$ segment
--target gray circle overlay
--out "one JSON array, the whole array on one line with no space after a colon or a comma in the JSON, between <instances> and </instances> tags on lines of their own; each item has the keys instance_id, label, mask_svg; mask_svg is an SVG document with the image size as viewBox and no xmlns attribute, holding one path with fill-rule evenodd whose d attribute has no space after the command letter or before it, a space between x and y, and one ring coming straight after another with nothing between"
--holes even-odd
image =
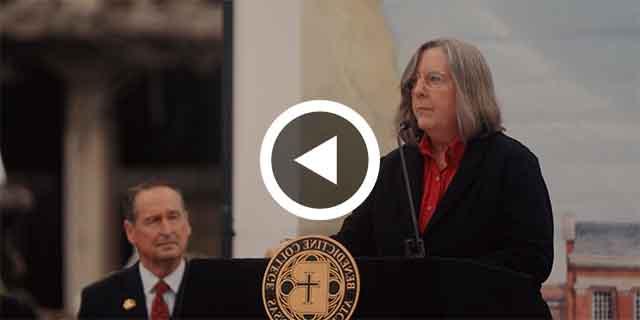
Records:
<instances>
[{"instance_id":1,"label":"gray circle overlay","mask_svg":"<svg viewBox=\"0 0 640 320\"><path fill-rule=\"evenodd\" d=\"M313 112L301 116L290 122L279 134L273 147L272 160L273 173L281 190L294 201L308 207L320 209L333 207L349 199L360 187L363 182L367 172L368 164L367 148L364 140L357 129L348 121L337 115L326 112ZM317 146L330 139L337 135L337 186L294 161L298 157Z\"/></svg>"}]
</instances>

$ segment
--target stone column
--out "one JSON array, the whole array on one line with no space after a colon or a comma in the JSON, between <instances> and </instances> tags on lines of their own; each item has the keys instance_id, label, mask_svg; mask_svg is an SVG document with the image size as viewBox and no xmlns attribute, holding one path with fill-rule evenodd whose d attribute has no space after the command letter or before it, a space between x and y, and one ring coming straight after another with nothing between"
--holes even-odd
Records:
<instances>
[{"instance_id":1,"label":"stone column","mask_svg":"<svg viewBox=\"0 0 640 320\"><path fill-rule=\"evenodd\" d=\"M300 75L300 36L301 22L300 13L303 2L296 0L274 1L235 0L233 4L234 17L233 62L233 226L235 234L233 241L233 257L263 257L268 248L275 246L286 237L294 237L297 231L297 219L278 206L268 193L262 181L259 169L259 152L263 136L273 120L289 106L301 102Z\"/></svg>"},{"instance_id":2,"label":"stone column","mask_svg":"<svg viewBox=\"0 0 640 320\"><path fill-rule=\"evenodd\" d=\"M81 289L88 284L101 278L116 267L115 259L119 236L114 223L119 220L111 202L112 140L111 120L108 114L110 94L108 72L100 68L91 67L79 70L67 68L65 73L68 89L64 143L64 236L64 267L65 311L75 314L79 306Z\"/></svg>"}]
</instances>

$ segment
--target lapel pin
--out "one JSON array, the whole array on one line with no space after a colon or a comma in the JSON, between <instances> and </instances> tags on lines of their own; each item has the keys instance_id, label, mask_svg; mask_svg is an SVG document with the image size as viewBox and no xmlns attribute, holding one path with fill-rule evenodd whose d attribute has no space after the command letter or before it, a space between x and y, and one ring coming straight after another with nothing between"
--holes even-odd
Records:
<instances>
[{"instance_id":1,"label":"lapel pin","mask_svg":"<svg viewBox=\"0 0 640 320\"><path fill-rule=\"evenodd\" d=\"M122 306L124 310L129 310L135 307L136 305L136 301L133 299L129 298L124 301Z\"/></svg>"}]
</instances>

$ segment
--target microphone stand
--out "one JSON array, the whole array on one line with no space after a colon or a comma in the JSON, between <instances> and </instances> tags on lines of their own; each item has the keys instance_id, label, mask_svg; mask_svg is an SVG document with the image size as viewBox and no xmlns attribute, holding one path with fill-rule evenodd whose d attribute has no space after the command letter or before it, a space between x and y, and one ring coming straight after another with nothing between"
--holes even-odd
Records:
<instances>
[{"instance_id":1,"label":"microphone stand","mask_svg":"<svg viewBox=\"0 0 640 320\"><path fill-rule=\"evenodd\" d=\"M422 258L426 257L426 252L423 240L420 237L418 229L418 225L416 219L416 212L413 199L411 187L410 188L408 173L405 159L404 150L400 135L401 132L408 129L406 122L400 124L400 129L396 137L397 142L401 158L402 171L411 212L410 211L413 230L413 238L405 239L405 257Z\"/></svg>"}]
</instances>

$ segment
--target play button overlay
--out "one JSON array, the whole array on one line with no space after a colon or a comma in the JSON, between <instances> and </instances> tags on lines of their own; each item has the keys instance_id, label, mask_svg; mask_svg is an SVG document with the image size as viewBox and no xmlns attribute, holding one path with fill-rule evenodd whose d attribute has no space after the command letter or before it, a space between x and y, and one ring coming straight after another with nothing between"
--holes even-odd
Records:
<instances>
[{"instance_id":1,"label":"play button overlay","mask_svg":"<svg viewBox=\"0 0 640 320\"><path fill-rule=\"evenodd\" d=\"M337 185L337 136L334 137L309 151L294 160L294 161L298 163L327 180Z\"/></svg>"},{"instance_id":2,"label":"play button overlay","mask_svg":"<svg viewBox=\"0 0 640 320\"><path fill-rule=\"evenodd\" d=\"M350 122L339 116L328 112L312 112L299 117L285 126L276 139L271 159L271 165L279 186L293 201L314 208L326 208L333 207L349 199L358 189L366 176L368 164L367 146L359 132Z\"/></svg>"},{"instance_id":3,"label":"play button overlay","mask_svg":"<svg viewBox=\"0 0 640 320\"><path fill-rule=\"evenodd\" d=\"M267 131L262 143L260 155L260 169L264 184L274 200L287 211L299 217L311 220L329 220L347 215L363 202L372 190L378 176L380 154L376 138L368 124L357 112L342 104L327 100L310 100L290 107L276 118Z\"/></svg>"}]
</instances>

